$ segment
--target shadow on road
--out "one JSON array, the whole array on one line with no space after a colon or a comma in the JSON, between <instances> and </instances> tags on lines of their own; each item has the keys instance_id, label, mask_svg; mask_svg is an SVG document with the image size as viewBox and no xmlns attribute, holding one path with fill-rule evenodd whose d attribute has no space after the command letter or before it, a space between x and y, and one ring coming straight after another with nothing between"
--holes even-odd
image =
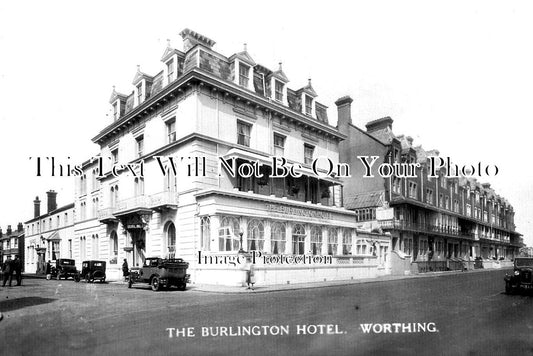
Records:
<instances>
[{"instance_id":1,"label":"shadow on road","mask_svg":"<svg viewBox=\"0 0 533 356\"><path fill-rule=\"evenodd\" d=\"M4 312L11 311L19 309L26 307L37 305L50 303L56 300L51 298L31 297L23 297L21 298L12 299L8 300L0 301L0 311Z\"/></svg>"}]
</instances>

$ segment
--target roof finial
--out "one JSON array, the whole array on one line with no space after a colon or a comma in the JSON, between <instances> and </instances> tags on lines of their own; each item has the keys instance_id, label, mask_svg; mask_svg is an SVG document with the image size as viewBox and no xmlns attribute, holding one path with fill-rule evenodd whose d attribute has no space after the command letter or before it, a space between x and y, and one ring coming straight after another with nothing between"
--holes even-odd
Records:
<instances>
[{"instance_id":1,"label":"roof finial","mask_svg":"<svg viewBox=\"0 0 533 356\"><path fill-rule=\"evenodd\" d=\"M113 92L117 91L115 89L115 85L113 85L112 88L113 88Z\"/></svg>"},{"instance_id":2,"label":"roof finial","mask_svg":"<svg viewBox=\"0 0 533 356\"><path fill-rule=\"evenodd\" d=\"M137 65L137 71L140 72L140 65Z\"/></svg>"},{"instance_id":3,"label":"roof finial","mask_svg":"<svg viewBox=\"0 0 533 356\"><path fill-rule=\"evenodd\" d=\"M246 53L247 49L247 43L244 43L244 50Z\"/></svg>"},{"instance_id":4,"label":"roof finial","mask_svg":"<svg viewBox=\"0 0 533 356\"><path fill-rule=\"evenodd\" d=\"M279 71L282 71L282 63L280 60L279 65Z\"/></svg>"},{"instance_id":5,"label":"roof finial","mask_svg":"<svg viewBox=\"0 0 533 356\"><path fill-rule=\"evenodd\" d=\"M169 47L170 49L171 45L171 40L169 39L167 39L167 47Z\"/></svg>"},{"instance_id":6,"label":"roof finial","mask_svg":"<svg viewBox=\"0 0 533 356\"><path fill-rule=\"evenodd\" d=\"M311 78L309 78L308 81L308 85L311 86Z\"/></svg>"}]
</instances>

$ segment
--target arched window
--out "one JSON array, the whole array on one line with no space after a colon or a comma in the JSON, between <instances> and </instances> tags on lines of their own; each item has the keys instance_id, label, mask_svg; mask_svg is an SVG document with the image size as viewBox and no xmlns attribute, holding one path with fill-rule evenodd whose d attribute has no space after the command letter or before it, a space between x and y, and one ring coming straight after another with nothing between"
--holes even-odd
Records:
<instances>
[{"instance_id":1,"label":"arched window","mask_svg":"<svg viewBox=\"0 0 533 356\"><path fill-rule=\"evenodd\" d=\"M91 247L92 253L92 259L98 259L99 249L98 243L99 245L98 236L99 235L92 235L92 243Z\"/></svg>"},{"instance_id":2,"label":"arched window","mask_svg":"<svg viewBox=\"0 0 533 356\"><path fill-rule=\"evenodd\" d=\"M168 258L173 258L175 257L176 243L176 234L175 225L171 222L170 221L167 225L166 230L166 243L168 251Z\"/></svg>"},{"instance_id":3,"label":"arched window","mask_svg":"<svg viewBox=\"0 0 533 356\"><path fill-rule=\"evenodd\" d=\"M313 226L311 230L311 250L313 255L317 255L321 254L322 246L322 230L320 226Z\"/></svg>"},{"instance_id":4,"label":"arched window","mask_svg":"<svg viewBox=\"0 0 533 356\"><path fill-rule=\"evenodd\" d=\"M116 186L112 186L110 192L110 207L116 207L116 206L118 202L118 196L119 192L118 189L118 185L114 185Z\"/></svg>"},{"instance_id":5,"label":"arched window","mask_svg":"<svg viewBox=\"0 0 533 356\"><path fill-rule=\"evenodd\" d=\"M263 250L264 242L264 227L263 223L258 220L253 219L248 224L247 237L248 247L248 251L252 251L256 250L261 251Z\"/></svg>"},{"instance_id":6,"label":"arched window","mask_svg":"<svg viewBox=\"0 0 533 356\"><path fill-rule=\"evenodd\" d=\"M293 251L294 254L304 254L305 252L305 236L306 234L304 226L300 224L295 224L297 225L294 225L292 233Z\"/></svg>"},{"instance_id":7,"label":"arched window","mask_svg":"<svg viewBox=\"0 0 533 356\"><path fill-rule=\"evenodd\" d=\"M271 254L285 253L286 237L286 229L285 224L278 222L274 222L271 226Z\"/></svg>"},{"instance_id":8,"label":"arched window","mask_svg":"<svg viewBox=\"0 0 533 356\"><path fill-rule=\"evenodd\" d=\"M234 217L224 217L221 221L219 232L219 251L238 251L240 247L240 237L239 235L240 231L240 227L239 220Z\"/></svg>"},{"instance_id":9,"label":"arched window","mask_svg":"<svg viewBox=\"0 0 533 356\"><path fill-rule=\"evenodd\" d=\"M201 231L201 248L205 250L210 250L210 241L211 237L210 226L210 217L208 216L203 216L205 217L201 217L201 221L200 225Z\"/></svg>"},{"instance_id":10,"label":"arched window","mask_svg":"<svg viewBox=\"0 0 533 356\"><path fill-rule=\"evenodd\" d=\"M118 259L118 238L117 234L115 230L114 229L111 233L110 238L110 247L111 255L110 264L116 264Z\"/></svg>"},{"instance_id":11,"label":"arched window","mask_svg":"<svg viewBox=\"0 0 533 356\"><path fill-rule=\"evenodd\" d=\"M336 255L337 253L338 240L337 233L337 229L335 228L330 228L328 231L328 255Z\"/></svg>"}]
</instances>

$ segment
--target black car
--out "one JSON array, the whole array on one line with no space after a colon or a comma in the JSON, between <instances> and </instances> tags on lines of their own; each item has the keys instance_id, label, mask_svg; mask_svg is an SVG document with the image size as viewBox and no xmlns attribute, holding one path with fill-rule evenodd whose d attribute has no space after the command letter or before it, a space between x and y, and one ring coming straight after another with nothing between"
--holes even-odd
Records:
<instances>
[{"instance_id":1,"label":"black car","mask_svg":"<svg viewBox=\"0 0 533 356\"><path fill-rule=\"evenodd\" d=\"M514 270L512 274L506 274L505 279L505 292L508 294L522 289L529 290L533 289L533 257L519 257L515 258L514 265Z\"/></svg>"},{"instance_id":2,"label":"black car","mask_svg":"<svg viewBox=\"0 0 533 356\"><path fill-rule=\"evenodd\" d=\"M98 279L100 282L105 282L106 276L106 261L89 260L82 262L81 278L85 279L85 282L90 283L88 282L93 282Z\"/></svg>"},{"instance_id":3,"label":"black car","mask_svg":"<svg viewBox=\"0 0 533 356\"><path fill-rule=\"evenodd\" d=\"M51 278L55 277L58 281L62 278L66 279L70 277L77 281L79 280L79 274L76 268L75 264L75 260L71 259L56 259L55 264L51 269Z\"/></svg>"},{"instance_id":4,"label":"black car","mask_svg":"<svg viewBox=\"0 0 533 356\"><path fill-rule=\"evenodd\" d=\"M189 264L180 258L174 259L163 259L154 257L152 258L146 258L145 262L142 268L131 268L128 285L129 289L135 283L147 283L151 286L153 291L157 291L168 288L172 286L177 286L179 290L185 290L187 285L190 281L190 275L186 273Z\"/></svg>"}]
</instances>

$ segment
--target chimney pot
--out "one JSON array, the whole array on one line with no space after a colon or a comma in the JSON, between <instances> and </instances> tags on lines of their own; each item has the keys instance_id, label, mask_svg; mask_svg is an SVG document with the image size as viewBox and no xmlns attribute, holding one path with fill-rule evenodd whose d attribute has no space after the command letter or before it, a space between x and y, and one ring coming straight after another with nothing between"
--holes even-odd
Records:
<instances>
[{"instance_id":1,"label":"chimney pot","mask_svg":"<svg viewBox=\"0 0 533 356\"><path fill-rule=\"evenodd\" d=\"M23 225L20 221L17 226L17 230L18 232L22 232L23 230Z\"/></svg>"},{"instance_id":2,"label":"chimney pot","mask_svg":"<svg viewBox=\"0 0 533 356\"><path fill-rule=\"evenodd\" d=\"M11 235L12 232L11 225L8 225L6 233L6 235Z\"/></svg>"}]
</instances>

